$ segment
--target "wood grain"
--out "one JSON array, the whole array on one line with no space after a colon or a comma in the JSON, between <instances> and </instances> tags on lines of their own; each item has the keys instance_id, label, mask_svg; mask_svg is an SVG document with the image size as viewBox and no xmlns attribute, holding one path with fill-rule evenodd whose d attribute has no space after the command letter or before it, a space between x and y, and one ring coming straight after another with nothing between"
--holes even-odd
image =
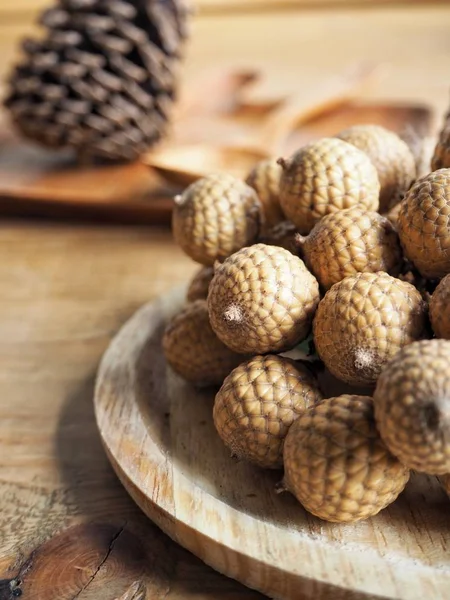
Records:
<instances>
[{"instance_id":1,"label":"wood grain","mask_svg":"<svg viewBox=\"0 0 450 600\"><path fill-rule=\"evenodd\" d=\"M325 598L352 598L360 600L376 597L416 600L429 596L436 600L447 599L450 582L450 517L447 498L436 478L416 478L397 502L372 519L348 525L326 523L307 514L291 495L277 496L275 485L282 475L234 461L217 435L211 418L215 390L196 390L166 367L161 348L161 337L167 320L183 306L185 289L178 292L165 295L139 310L115 338L102 360L96 387L95 402L96 416L104 446L121 481L144 512L175 540L218 570L272 597L288 600L313 600ZM337 395L342 392L334 388L323 391L327 395Z\"/></svg>"},{"instance_id":2,"label":"wood grain","mask_svg":"<svg viewBox=\"0 0 450 600\"><path fill-rule=\"evenodd\" d=\"M186 596L224 600L257 599L258 595L205 568L201 562L169 540L141 513L122 487L108 464L96 428L92 402L94 379L98 361L117 328L143 303L192 273L196 268L173 244L167 230L140 228L106 228L18 223L3 220L0 229L0 578L0 599L10 600L11 585L20 587L24 600L116 600L136 581L140 581L147 591L147 599L185 600Z\"/></svg>"}]
</instances>

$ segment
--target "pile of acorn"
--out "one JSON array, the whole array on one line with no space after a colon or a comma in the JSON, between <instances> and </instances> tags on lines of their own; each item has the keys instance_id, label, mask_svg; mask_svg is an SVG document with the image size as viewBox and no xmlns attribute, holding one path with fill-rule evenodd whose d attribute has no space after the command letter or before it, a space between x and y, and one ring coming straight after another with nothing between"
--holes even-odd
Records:
<instances>
[{"instance_id":1,"label":"pile of acorn","mask_svg":"<svg viewBox=\"0 0 450 600\"><path fill-rule=\"evenodd\" d=\"M373 516L397 498L409 479L410 469L441 476L450 472L450 168L442 168L417 179L416 164L409 146L394 133L375 125L361 125L305 146L289 158L258 163L245 181L217 173L193 183L175 202L173 225L174 239L191 258L203 265L189 286L186 306L168 323L163 340L164 355L174 371L193 384L221 386L215 398L213 417L217 431L234 456L264 468L284 468L284 484L310 513L329 521L348 522ZM316 374L322 369L351 386L363 386L367 394L324 397ZM285 354L310 337L318 362L292 359Z\"/></svg>"}]
</instances>

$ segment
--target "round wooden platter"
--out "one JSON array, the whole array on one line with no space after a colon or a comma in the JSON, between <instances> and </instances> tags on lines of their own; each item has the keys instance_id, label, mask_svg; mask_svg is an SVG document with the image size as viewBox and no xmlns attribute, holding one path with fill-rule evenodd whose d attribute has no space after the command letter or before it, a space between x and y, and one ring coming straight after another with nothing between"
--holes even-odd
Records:
<instances>
[{"instance_id":1,"label":"round wooden platter","mask_svg":"<svg viewBox=\"0 0 450 600\"><path fill-rule=\"evenodd\" d=\"M141 509L171 537L217 570L276 599L353 600L379 598L448 600L450 592L450 503L436 479L415 475L398 501L373 519L348 525L326 523L306 513L290 494L275 494L275 487L282 473L262 470L232 459L216 433L212 421L213 390L198 390L184 382L167 367L161 349L161 337L166 321L182 304L185 290L178 290L143 307L130 319L110 345L100 365L95 397L96 418L105 449L119 478Z\"/></svg>"}]
</instances>

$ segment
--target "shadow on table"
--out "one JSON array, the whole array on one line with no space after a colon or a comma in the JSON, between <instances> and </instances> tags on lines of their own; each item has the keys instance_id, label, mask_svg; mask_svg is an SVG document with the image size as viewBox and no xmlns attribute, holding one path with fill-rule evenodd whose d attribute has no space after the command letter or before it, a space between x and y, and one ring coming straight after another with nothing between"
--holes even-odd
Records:
<instances>
[{"instance_id":1,"label":"shadow on table","mask_svg":"<svg viewBox=\"0 0 450 600\"><path fill-rule=\"evenodd\" d=\"M121 485L107 459L96 427L93 403L95 376L91 375L68 399L62 409L55 443L59 469L64 488L64 499L68 514L68 523L84 523L83 534L86 544L98 544L98 526L111 525L111 531L121 535L107 549L109 560L115 560L116 568L112 569L113 577L122 581L124 590L136 579L143 581L151 598L182 599L188 594L197 594L202 598L210 597L215 600L262 599L261 595L215 572L191 554L173 542L152 523L133 502ZM104 591L99 598L108 600L116 597ZM103 581L103 586L113 582Z\"/></svg>"}]
</instances>

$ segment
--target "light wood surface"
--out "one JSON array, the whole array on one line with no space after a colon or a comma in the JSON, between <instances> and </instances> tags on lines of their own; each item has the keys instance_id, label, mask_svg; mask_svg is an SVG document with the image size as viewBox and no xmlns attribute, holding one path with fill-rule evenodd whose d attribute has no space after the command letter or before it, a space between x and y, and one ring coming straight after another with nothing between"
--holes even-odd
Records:
<instances>
[{"instance_id":1,"label":"light wood surface","mask_svg":"<svg viewBox=\"0 0 450 600\"><path fill-rule=\"evenodd\" d=\"M115 338L102 360L96 387L95 403L97 422L106 451L121 481L144 512L174 539L218 570L272 597L287 600L319 600L326 598L361 600L372 597L417 600L428 596L436 600L446 600L450 583L450 516L447 496L435 478L415 477L398 501L374 518L355 524L329 524L307 514L290 494L278 495L274 488L282 473L262 470L234 460L216 432L211 418L215 390L196 390L167 368L161 350L161 337L167 320L180 309L184 300L184 290L164 296L139 310ZM328 381L328 387L323 387L326 397L349 391L335 388Z\"/></svg>"},{"instance_id":2,"label":"light wood surface","mask_svg":"<svg viewBox=\"0 0 450 600\"><path fill-rule=\"evenodd\" d=\"M0 580L0 597L10 600L11 580L21 573L23 597L38 600L117 600L139 580L147 588L147 599L239 600L262 597L220 576L166 538L134 505L108 465L95 425L92 405L93 383L99 359L118 328L142 304L188 278L195 268L173 245L167 230L133 227L98 227L82 224L7 221L3 218L0 225ZM345 68L357 58L391 62L382 84L365 95L368 99L426 102L442 113L448 102L450 48L448 44L449 6L424 3L420 8L404 5L391 8L291 10L197 16L186 63L186 78L216 66L264 67L273 82L255 88L253 97L272 99L276 90L297 90ZM0 78L7 72L19 38L32 30L28 17L8 21L0 16Z\"/></svg>"}]
</instances>

